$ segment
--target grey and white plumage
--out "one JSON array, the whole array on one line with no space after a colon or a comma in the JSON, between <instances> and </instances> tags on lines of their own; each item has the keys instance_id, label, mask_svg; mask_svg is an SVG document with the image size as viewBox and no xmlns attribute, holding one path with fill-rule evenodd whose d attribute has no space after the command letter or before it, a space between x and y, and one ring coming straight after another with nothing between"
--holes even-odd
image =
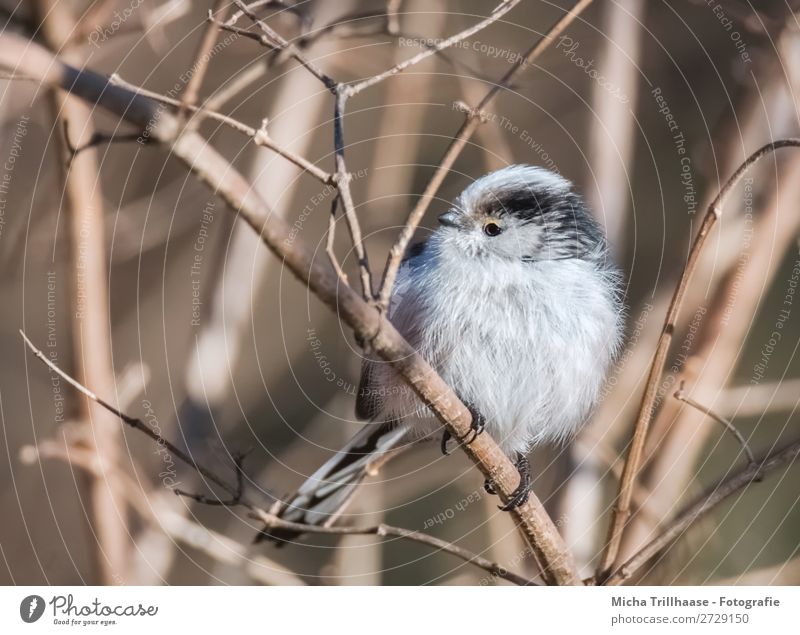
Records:
<instances>
[{"instance_id":1,"label":"grey and white plumage","mask_svg":"<svg viewBox=\"0 0 800 635\"><path fill-rule=\"evenodd\" d=\"M439 218L442 225L429 239L411 249L399 272L388 315L392 323L468 405L483 416L486 428L507 454L524 453L538 443L563 441L571 437L588 417L597 400L608 369L620 346L622 327L619 272L610 261L603 232L567 179L541 168L517 164L477 179L456 199L451 210ZM386 362L374 358L364 359L356 411L360 418L371 421L344 450L333 457L285 504L282 517L298 522L331 524L366 473L368 463L403 441L442 433L441 425Z\"/></svg>"}]
</instances>

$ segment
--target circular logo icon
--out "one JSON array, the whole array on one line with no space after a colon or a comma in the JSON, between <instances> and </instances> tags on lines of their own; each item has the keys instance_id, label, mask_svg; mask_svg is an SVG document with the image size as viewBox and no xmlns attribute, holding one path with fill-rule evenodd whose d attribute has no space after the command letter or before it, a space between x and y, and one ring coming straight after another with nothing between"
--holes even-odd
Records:
<instances>
[{"instance_id":1,"label":"circular logo icon","mask_svg":"<svg viewBox=\"0 0 800 635\"><path fill-rule=\"evenodd\" d=\"M20 615L23 621L27 623L31 623L35 622L42 617L45 609L45 601L41 596L35 595L31 595L24 598L20 605Z\"/></svg>"}]
</instances>

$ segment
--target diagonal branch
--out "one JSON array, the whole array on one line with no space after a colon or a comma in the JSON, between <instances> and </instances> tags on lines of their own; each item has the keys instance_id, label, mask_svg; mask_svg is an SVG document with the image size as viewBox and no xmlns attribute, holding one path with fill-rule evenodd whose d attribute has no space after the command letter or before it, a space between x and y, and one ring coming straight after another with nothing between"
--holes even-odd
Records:
<instances>
[{"instance_id":1,"label":"diagonal branch","mask_svg":"<svg viewBox=\"0 0 800 635\"><path fill-rule=\"evenodd\" d=\"M711 203L701 224L669 306L663 328L649 372L645 389L627 455L619 490L609 526L608 537L597 572L597 580L602 581L610 572L616 562L625 526L630 516L632 494L640 466L645 442L665 364L678 316L683 304L685 293L698 264L700 254L711 230L721 215L724 205L732 191L749 167L762 158L781 148L788 147L800 147L800 139L784 139L767 144L748 157L723 186Z\"/></svg>"},{"instance_id":2,"label":"diagonal branch","mask_svg":"<svg viewBox=\"0 0 800 635\"><path fill-rule=\"evenodd\" d=\"M738 472L712 486L694 502L677 515L675 519L664 528L661 534L654 539L608 577L604 584L611 585L618 585L629 579L653 557L677 539L697 521L712 511L715 507L734 494L752 483L762 480L765 474L792 463L800 456L800 438L759 458Z\"/></svg>"},{"instance_id":3,"label":"diagonal branch","mask_svg":"<svg viewBox=\"0 0 800 635\"><path fill-rule=\"evenodd\" d=\"M245 454L235 454L236 484L232 485L213 471L196 461L139 419L129 416L107 402L62 370L34 345L24 332L19 330L24 342L34 355L75 389L134 429L143 433L207 479L231 494L232 498L226 501L201 495L191 494L178 489L173 490L177 495L190 498L202 504L232 507L239 506L247 508L253 517L271 528L279 528L314 534L395 536L428 545L456 556L497 576L519 585L534 586L535 582L505 569L499 565L467 550L430 535L417 531L382 524L368 527L327 527L290 522L278 517L248 500L244 492L244 475L242 464Z\"/></svg>"},{"instance_id":4,"label":"diagonal branch","mask_svg":"<svg viewBox=\"0 0 800 635\"><path fill-rule=\"evenodd\" d=\"M208 186L227 203L231 210L251 226L270 250L279 257L288 269L352 328L356 337L366 343L397 372L456 438L469 438L471 415L452 390L379 311L367 304L350 287L343 285L328 262L317 259L286 221L274 214L264 200L240 174L196 132L182 130L176 117L149 99L109 83L104 77L87 70L78 70L64 63L41 47L18 35L5 32L0 35L0 65L36 78L42 83L61 87L86 100L99 105L132 123L149 129L151 138L167 145L171 151L200 181ZM512 516L542 567L544 579L550 584L580 584L580 577L571 554L539 499L532 494L526 503L512 511ZM504 502L508 501L519 482L519 473L488 433L484 433L463 449L484 476L493 480Z\"/></svg>"},{"instance_id":5,"label":"diagonal branch","mask_svg":"<svg viewBox=\"0 0 800 635\"><path fill-rule=\"evenodd\" d=\"M331 184L335 181L332 176L305 158L278 144L269 136L265 121L258 130L234 118L203 107L199 107L192 105L182 105L189 111L193 113L199 113L208 118L219 122L253 139L256 144L270 149L280 156L304 170L325 184ZM116 74L112 74L108 80L112 84L127 89L137 94L170 106L181 107L182 101L137 86L126 81Z\"/></svg>"},{"instance_id":6,"label":"diagonal branch","mask_svg":"<svg viewBox=\"0 0 800 635\"><path fill-rule=\"evenodd\" d=\"M496 6L486 18L466 29L445 39L413 56L378 74L358 82L347 85L345 93L348 98L356 95L366 89L375 85L440 52L457 44L494 23L516 6L521 0L504 0Z\"/></svg>"}]
</instances>

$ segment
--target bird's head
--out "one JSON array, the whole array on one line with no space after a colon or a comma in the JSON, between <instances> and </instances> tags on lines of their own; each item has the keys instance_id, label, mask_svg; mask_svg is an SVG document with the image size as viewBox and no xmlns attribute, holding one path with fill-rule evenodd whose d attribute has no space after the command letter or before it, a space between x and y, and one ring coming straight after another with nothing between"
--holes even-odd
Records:
<instances>
[{"instance_id":1,"label":"bird's head","mask_svg":"<svg viewBox=\"0 0 800 635\"><path fill-rule=\"evenodd\" d=\"M574 192L570 182L557 174L542 168L524 165L514 165L493 172L473 182L454 202L450 210L440 216L439 239L450 248L463 251L465 256L526 261L536 261L591 257L604 251L604 238L601 228L588 212L581 197Z\"/></svg>"}]
</instances>

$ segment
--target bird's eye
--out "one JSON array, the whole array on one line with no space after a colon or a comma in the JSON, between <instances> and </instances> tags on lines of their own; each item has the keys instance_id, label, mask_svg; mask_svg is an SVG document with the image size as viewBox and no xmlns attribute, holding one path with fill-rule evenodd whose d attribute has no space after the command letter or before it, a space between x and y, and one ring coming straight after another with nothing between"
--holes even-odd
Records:
<instances>
[{"instance_id":1,"label":"bird's eye","mask_svg":"<svg viewBox=\"0 0 800 635\"><path fill-rule=\"evenodd\" d=\"M502 233L502 228L496 223L491 221L484 224L483 230L486 235L490 237L495 237Z\"/></svg>"}]
</instances>

